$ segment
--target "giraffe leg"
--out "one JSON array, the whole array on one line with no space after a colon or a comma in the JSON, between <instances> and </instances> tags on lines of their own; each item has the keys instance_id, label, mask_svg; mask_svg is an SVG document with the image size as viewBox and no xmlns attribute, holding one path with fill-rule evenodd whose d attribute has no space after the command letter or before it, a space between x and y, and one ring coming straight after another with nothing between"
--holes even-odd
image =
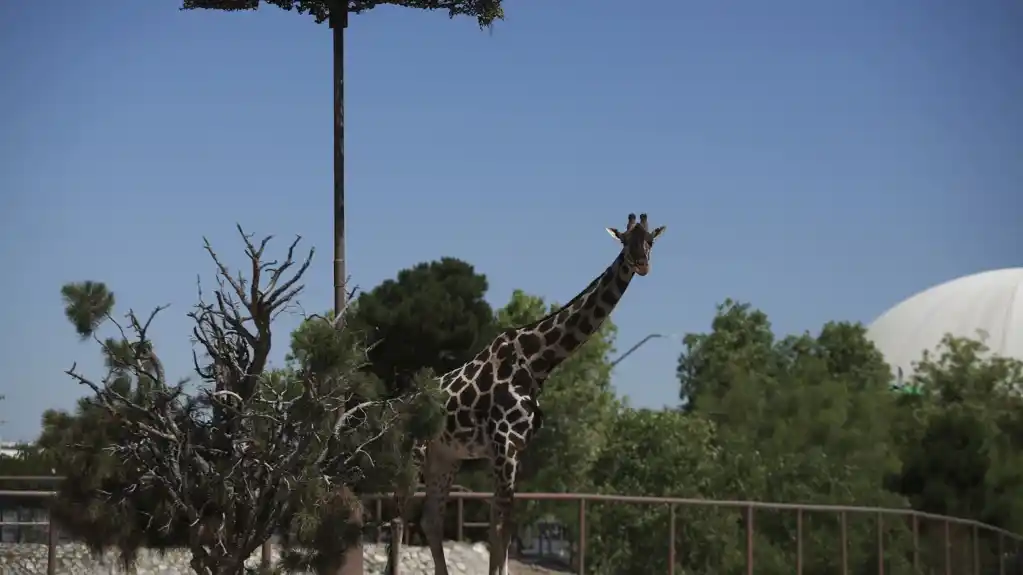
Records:
<instances>
[{"instance_id":1,"label":"giraffe leg","mask_svg":"<svg viewBox=\"0 0 1023 575\"><path fill-rule=\"evenodd\" d=\"M517 450L508 442L495 447L495 455L493 460L494 482L494 498L492 502L490 524L490 562L489 571L490 575L509 575L508 564L508 552L512 537L516 533L513 514L515 485L518 462Z\"/></svg>"},{"instance_id":2,"label":"giraffe leg","mask_svg":"<svg viewBox=\"0 0 1023 575\"><path fill-rule=\"evenodd\" d=\"M426 486L426 496L423 508L422 527L430 548L435 565L434 570L435 575L448 575L444 547L443 549L445 511L450 489L461 463L458 459L448 457L432 449L427 455L423 473Z\"/></svg>"},{"instance_id":3,"label":"giraffe leg","mask_svg":"<svg viewBox=\"0 0 1023 575\"><path fill-rule=\"evenodd\" d=\"M514 519L514 497L520 454L526 448L539 427L542 417L538 403L534 398L513 392L509 393L517 402L504 408L503 420L492 422L489 432L492 444L492 465L494 476L494 497L491 508L490 535L490 575L509 575L508 553L512 538L517 534Z\"/></svg>"}]
</instances>

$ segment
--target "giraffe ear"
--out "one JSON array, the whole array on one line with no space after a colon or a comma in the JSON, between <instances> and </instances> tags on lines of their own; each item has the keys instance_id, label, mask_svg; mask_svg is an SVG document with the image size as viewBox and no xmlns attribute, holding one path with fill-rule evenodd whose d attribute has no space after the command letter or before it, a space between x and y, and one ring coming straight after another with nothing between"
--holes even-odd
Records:
<instances>
[{"instance_id":1,"label":"giraffe ear","mask_svg":"<svg viewBox=\"0 0 1023 575\"><path fill-rule=\"evenodd\" d=\"M621 235L619 231L615 228L607 227L606 230L615 240L620 241L621 241Z\"/></svg>"},{"instance_id":2,"label":"giraffe ear","mask_svg":"<svg viewBox=\"0 0 1023 575\"><path fill-rule=\"evenodd\" d=\"M667 226L660 226L653 231L651 235L651 239L655 239L665 231L666 227Z\"/></svg>"}]
</instances>

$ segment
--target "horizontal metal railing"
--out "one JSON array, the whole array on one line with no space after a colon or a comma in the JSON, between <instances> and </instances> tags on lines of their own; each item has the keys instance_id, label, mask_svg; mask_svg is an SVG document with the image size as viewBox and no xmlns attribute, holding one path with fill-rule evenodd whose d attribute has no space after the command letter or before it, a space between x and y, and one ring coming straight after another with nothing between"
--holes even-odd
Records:
<instances>
[{"instance_id":1,"label":"horizontal metal railing","mask_svg":"<svg viewBox=\"0 0 1023 575\"><path fill-rule=\"evenodd\" d=\"M947 575L988 575L992 570L982 570L980 546L983 535L997 539L998 575L1007 575L1005 558L1008 552L1019 553L1023 547L1023 536L973 520L926 513L913 510L839 505L785 503L733 500L711 500L684 498L568 493L518 493L516 500L574 502L578 505L578 525L576 531L574 570L580 574L586 573L587 508L595 504L622 504L658 506L666 509L669 516L668 533L664 534L669 575L675 575L677 553L677 535L676 525L679 507L716 507L741 512L744 534L745 573L753 575L755 565L755 536L758 513L768 511L794 513L796 517L795 552L795 573L802 575L804 567L804 541L805 519L808 514L832 514L838 518L841 574L849 575L848 523L852 516L869 516L877 533L875 549L878 575L885 575L885 519L894 517L909 521L912 535L911 561L915 572L921 569L921 526L924 522L940 525L943 573ZM454 491L449 495L457 504L457 539L462 540L466 529L487 527L487 523L465 521L464 501L481 501L491 499L492 493ZM55 575L56 564L57 528L50 522L0 522L4 526L35 527L48 526L48 575ZM969 570L965 571L953 564L953 529L967 530ZM29 490L0 490L0 498L46 500L56 495L55 491ZM57 483L60 477L0 477L0 483ZM383 503L391 498L392 494L371 494L363 497L364 501L374 503L376 520L383 520ZM263 560L269 562L269 543L264 547ZM419 492L415 496L421 499L426 494ZM956 539L957 544L964 542L962 537Z\"/></svg>"}]
</instances>

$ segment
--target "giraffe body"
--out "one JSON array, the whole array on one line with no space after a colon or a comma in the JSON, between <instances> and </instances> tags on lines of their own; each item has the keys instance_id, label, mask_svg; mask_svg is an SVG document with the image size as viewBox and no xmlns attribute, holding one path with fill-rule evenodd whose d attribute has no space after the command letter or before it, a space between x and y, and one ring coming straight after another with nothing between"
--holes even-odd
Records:
<instances>
[{"instance_id":1,"label":"giraffe body","mask_svg":"<svg viewBox=\"0 0 1023 575\"><path fill-rule=\"evenodd\" d=\"M649 254L653 241L665 228L647 231L645 213L637 226L634 215L630 214L627 231L608 230L624 247L612 264L564 307L534 323L504 331L470 361L439 377L440 388L447 393L445 425L438 436L416 447L414 456L419 464L426 490L422 524L435 564L435 575L448 575L443 548L443 517L451 485L463 460L489 458L494 476L494 499L491 509L490 544L490 575L508 575L507 556L514 528L512 511L517 472L521 455L542 425L543 415L537 400L550 373L598 330L623 295L634 275L645 275L649 269ZM391 538L400 541L409 492L396 494L398 514Z\"/></svg>"}]
</instances>

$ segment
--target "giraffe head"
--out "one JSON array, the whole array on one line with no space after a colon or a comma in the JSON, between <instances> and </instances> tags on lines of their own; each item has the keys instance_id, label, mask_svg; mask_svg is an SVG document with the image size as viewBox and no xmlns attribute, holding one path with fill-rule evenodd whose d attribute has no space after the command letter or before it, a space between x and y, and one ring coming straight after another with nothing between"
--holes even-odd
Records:
<instances>
[{"instance_id":1,"label":"giraffe head","mask_svg":"<svg viewBox=\"0 0 1023 575\"><path fill-rule=\"evenodd\" d=\"M625 262L636 273L641 276L648 275L650 267L650 253L655 240L667 227L662 226L649 231L647 214L640 214L639 222L637 223L635 214L629 214L626 230L621 232L614 228L606 228L609 234L622 244L622 250Z\"/></svg>"}]
</instances>

